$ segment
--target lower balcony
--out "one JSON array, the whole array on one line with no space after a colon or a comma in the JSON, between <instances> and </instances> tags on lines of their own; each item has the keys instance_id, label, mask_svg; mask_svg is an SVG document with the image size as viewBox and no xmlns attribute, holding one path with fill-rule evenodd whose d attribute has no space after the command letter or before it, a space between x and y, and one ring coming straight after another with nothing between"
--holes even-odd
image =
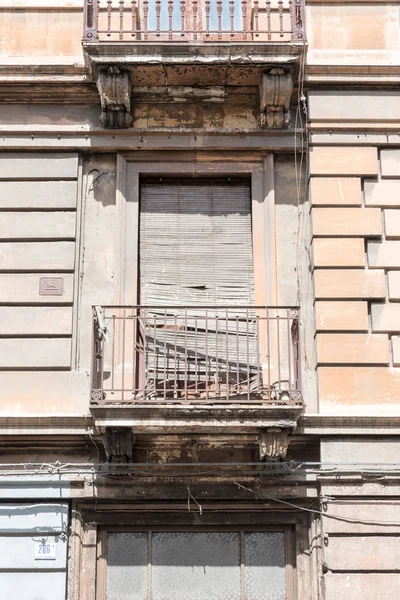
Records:
<instances>
[{"instance_id":1,"label":"lower balcony","mask_svg":"<svg viewBox=\"0 0 400 600\"><path fill-rule=\"evenodd\" d=\"M93 361L91 407L128 407L142 405L256 405L278 409L290 409L301 412L303 406L300 377L299 328L299 311L296 307L222 306L197 307L165 306L98 306L93 308Z\"/></svg>"}]
</instances>

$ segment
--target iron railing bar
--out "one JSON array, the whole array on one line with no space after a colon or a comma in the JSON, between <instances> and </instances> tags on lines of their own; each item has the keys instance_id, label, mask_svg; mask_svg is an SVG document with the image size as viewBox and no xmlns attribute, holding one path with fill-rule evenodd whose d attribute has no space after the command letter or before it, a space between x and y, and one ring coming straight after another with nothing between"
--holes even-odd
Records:
<instances>
[{"instance_id":1,"label":"iron railing bar","mask_svg":"<svg viewBox=\"0 0 400 600\"><path fill-rule=\"evenodd\" d=\"M164 366L163 373L164 385L163 383L164 391L164 399L166 398L167 392L167 369L166 364L167 366L167 344L166 335L166 331L165 329L164 342L163 340L164 352ZM165 308L164 317L164 322L165 328L167 325L167 317L166 310Z\"/></svg>"},{"instance_id":2,"label":"iron railing bar","mask_svg":"<svg viewBox=\"0 0 400 600\"><path fill-rule=\"evenodd\" d=\"M111 349L112 355L112 367L111 388L111 393L113 392L115 383L115 314L113 314L112 317L112 324L113 322L112 331L112 351Z\"/></svg>"},{"instance_id":3,"label":"iron railing bar","mask_svg":"<svg viewBox=\"0 0 400 600\"><path fill-rule=\"evenodd\" d=\"M226 355L225 359L226 379L226 395L227 401L229 398L229 388L230 390L229 381L229 328L228 313L228 309L226 309L226 330L225 334L226 342Z\"/></svg>"},{"instance_id":4,"label":"iron railing bar","mask_svg":"<svg viewBox=\"0 0 400 600\"><path fill-rule=\"evenodd\" d=\"M177 397L178 393L178 387L177 380L178 382L177 373L178 364L177 353L177 316L175 313L174 320L175 328L174 326L175 336L174 355L175 359L174 363L175 367L174 376L174 396Z\"/></svg>"},{"instance_id":5,"label":"iron railing bar","mask_svg":"<svg viewBox=\"0 0 400 600\"><path fill-rule=\"evenodd\" d=\"M246 340L247 368L247 393L248 401L250 398L250 375L249 354L249 316L248 309L246 309Z\"/></svg>"},{"instance_id":6,"label":"iron railing bar","mask_svg":"<svg viewBox=\"0 0 400 600\"><path fill-rule=\"evenodd\" d=\"M282 384L281 371L280 349L280 317L279 312L278 310L276 319L277 335L277 349L278 371L279 391L282 391L282 387L281 382Z\"/></svg>"},{"instance_id":7,"label":"iron railing bar","mask_svg":"<svg viewBox=\"0 0 400 600\"><path fill-rule=\"evenodd\" d=\"M266 309L267 331L267 349L266 347L267 355L267 367L268 387L268 391L271 396L271 352L270 347L271 343L270 338L270 313L269 309Z\"/></svg>"},{"instance_id":8,"label":"iron railing bar","mask_svg":"<svg viewBox=\"0 0 400 600\"><path fill-rule=\"evenodd\" d=\"M208 309L206 309L205 312L205 379L206 397L206 401L208 400L209 396L209 369L208 346Z\"/></svg>"},{"instance_id":9,"label":"iron railing bar","mask_svg":"<svg viewBox=\"0 0 400 600\"><path fill-rule=\"evenodd\" d=\"M122 377L121 381L122 393L122 401L124 401L124 392L125 370L125 342L126 324L125 313L126 309L124 307L123 311L123 315L122 344Z\"/></svg>"},{"instance_id":10,"label":"iron railing bar","mask_svg":"<svg viewBox=\"0 0 400 600\"><path fill-rule=\"evenodd\" d=\"M219 309L219 310L227 308L233 310L250 310L264 309L283 310L287 309L294 310L298 310L299 306L279 305L235 305L226 307L222 305L215 304L211 305L207 304L195 305L191 304L189 308L192 310L196 309L213 310ZM168 310L182 310L183 306L181 305L168 305L168 308L163 305L144 305L140 304L136 305L121 304L119 305L93 305L96 307L101 307L103 310L108 309L130 309L132 310L137 308L150 310L159 309L163 311L166 309ZM245 320L244 315L242 320Z\"/></svg>"},{"instance_id":11,"label":"iron railing bar","mask_svg":"<svg viewBox=\"0 0 400 600\"><path fill-rule=\"evenodd\" d=\"M143 393L143 399L146 399L146 380L147 358L147 335L146 331L147 327L147 314L145 309L142 316L143 326L143 373L142 378L143 376L142 388L141 392Z\"/></svg>"},{"instance_id":12,"label":"iron railing bar","mask_svg":"<svg viewBox=\"0 0 400 600\"><path fill-rule=\"evenodd\" d=\"M287 339L288 349L287 353L288 357L288 369L289 393L292 389L292 385L291 364L291 353L292 349L290 328L290 324L289 311L286 311L287 331Z\"/></svg>"}]
</instances>

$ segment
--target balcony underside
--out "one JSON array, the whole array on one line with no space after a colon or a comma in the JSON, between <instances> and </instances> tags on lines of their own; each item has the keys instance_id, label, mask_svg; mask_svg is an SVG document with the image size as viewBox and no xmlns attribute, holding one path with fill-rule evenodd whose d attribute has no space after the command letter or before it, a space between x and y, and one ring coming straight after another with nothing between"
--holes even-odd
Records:
<instances>
[{"instance_id":1,"label":"balcony underside","mask_svg":"<svg viewBox=\"0 0 400 600\"><path fill-rule=\"evenodd\" d=\"M267 65L280 64L297 65L304 47L304 43L290 42L269 42L268 44L260 42L235 43L223 42L214 43L176 42L108 42L104 41L100 43L92 42L84 42L83 47L91 67L95 72L98 67L105 65L116 65L126 67L136 67L142 65L196 65L200 66L229 65L240 67L249 65L263 67Z\"/></svg>"}]
</instances>

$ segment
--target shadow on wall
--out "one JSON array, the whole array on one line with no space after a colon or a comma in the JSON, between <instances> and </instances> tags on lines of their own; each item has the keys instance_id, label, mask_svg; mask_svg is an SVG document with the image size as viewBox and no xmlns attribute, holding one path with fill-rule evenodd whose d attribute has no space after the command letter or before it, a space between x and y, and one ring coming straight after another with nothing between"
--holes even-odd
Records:
<instances>
[{"instance_id":1,"label":"shadow on wall","mask_svg":"<svg viewBox=\"0 0 400 600\"><path fill-rule=\"evenodd\" d=\"M96 155L87 162L85 166L84 179L84 194L87 198L92 194L95 201L101 203L104 207L116 204L116 155Z\"/></svg>"}]
</instances>

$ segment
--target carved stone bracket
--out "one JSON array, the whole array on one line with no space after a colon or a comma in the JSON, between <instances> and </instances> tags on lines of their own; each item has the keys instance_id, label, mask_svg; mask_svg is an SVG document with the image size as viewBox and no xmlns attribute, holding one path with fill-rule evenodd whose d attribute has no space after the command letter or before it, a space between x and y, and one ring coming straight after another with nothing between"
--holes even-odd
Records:
<instances>
[{"instance_id":1,"label":"carved stone bracket","mask_svg":"<svg viewBox=\"0 0 400 600\"><path fill-rule=\"evenodd\" d=\"M275 461L284 460L286 456L289 444L289 430L282 428L270 428L260 431L258 440L260 460L271 461Z\"/></svg>"},{"instance_id":2,"label":"carved stone bracket","mask_svg":"<svg viewBox=\"0 0 400 600\"><path fill-rule=\"evenodd\" d=\"M293 81L291 72L281 67L274 67L263 73L261 77L260 88L261 127L272 128L288 128L290 121L290 102L293 89Z\"/></svg>"},{"instance_id":3,"label":"carved stone bracket","mask_svg":"<svg viewBox=\"0 0 400 600\"><path fill-rule=\"evenodd\" d=\"M134 443L134 439L132 429L128 427L107 427L103 436L103 443L108 464L117 464L132 463L132 448Z\"/></svg>"},{"instance_id":4,"label":"carved stone bracket","mask_svg":"<svg viewBox=\"0 0 400 600\"><path fill-rule=\"evenodd\" d=\"M129 71L116 66L100 67L97 82L97 87L100 95L101 107L102 112L100 118L101 125L105 128L126 128L132 126L131 103L132 80Z\"/></svg>"}]
</instances>

